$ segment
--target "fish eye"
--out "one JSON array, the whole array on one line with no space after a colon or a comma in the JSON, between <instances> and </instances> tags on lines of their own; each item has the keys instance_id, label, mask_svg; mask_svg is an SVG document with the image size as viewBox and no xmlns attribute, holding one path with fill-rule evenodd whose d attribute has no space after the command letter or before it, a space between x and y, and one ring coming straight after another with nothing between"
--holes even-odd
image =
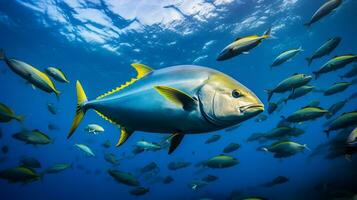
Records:
<instances>
[{"instance_id":1,"label":"fish eye","mask_svg":"<svg viewBox=\"0 0 357 200\"><path fill-rule=\"evenodd\" d=\"M238 98L243 95L236 89L232 91L232 95L234 98Z\"/></svg>"}]
</instances>

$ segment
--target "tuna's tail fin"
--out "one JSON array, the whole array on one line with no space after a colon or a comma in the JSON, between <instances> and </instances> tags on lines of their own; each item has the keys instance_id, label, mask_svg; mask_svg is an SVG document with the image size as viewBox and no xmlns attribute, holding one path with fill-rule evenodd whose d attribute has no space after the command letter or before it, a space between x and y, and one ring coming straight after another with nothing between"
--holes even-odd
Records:
<instances>
[{"instance_id":1,"label":"tuna's tail fin","mask_svg":"<svg viewBox=\"0 0 357 200\"><path fill-rule=\"evenodd\" d=\"M73 120L72 125L69 132L68 133L67 138L70 138L78 126L84 116L85 112L85 111L82 106L82 104L88 101L85 93L79 81L76 82L77 98L77 104L75 116Z\"/></svg>"},{"instance_id":2,"label":"tuna's tail fin","mask_svg":"<svg viewBox=\"0 0 357 200\"><path fill-rule=\"evenodd\" d=\"M0 60L4 60L6 57L5 53L3 49L0 49Z\"/></svg>"},{"instance_id":3,"label":"tuna's tail fin","mask_svg":"<svg viewBox=\"0 0 357 200\"><path fill-rule=\"evenodd\" d=\"M54 91L54 92L58 101L59 101L61 92L57 90Z\"/></svg>"},{"instance_id":4,"label":"tuna's tail fin","mask_svg":"<svg viewBox=\"0 0 357 200\"><path fill-rule=\"evenodd\" d=\"M271 35L271 27L266 31L265 31L262 37L265 39L269 38Z\"/></svg>"},{"instance_id":5,"label":"tuna's tail fin","mask_svg":"<svg viewBox=\"0 0 357 200\"><path fill-rule=\"evenodd\" d=\"M24 116L15 116L15 120L17 120L19 122L23 122L24 120Z\"/></svg>"},{"instance_id":6,"label":"tuna's tail fin","mask_svg":"<svg viewBox=\"0 0 357 200\"><path fill-rule=\"evenodd\" d=\"M310 28L311 24L310 22L306 23L303 25L308 28Z\"/></svg>"},{"instance_id":7,"label":"tuna's tail fin","mask_svg":"<svg viewBox=\"0 0 357 200\"><path fill-rule=\"evenodd\" d=\"M273 94L273 91L268 89L265 90L265 91L268 95L268 100L269 102Z\"/></svg>"},{"instance_id":8,"label":"tuna's tail fin","mask_svg":"<svg viewBox=\"0 0 357 200\"><path fill-rule=\"evenodd\" d=\"M312 57L306 57L305 59L307 60L308 64L308 66L310 66L312 62L313 58L312 60Z\"/></svg>"}]
</instances>

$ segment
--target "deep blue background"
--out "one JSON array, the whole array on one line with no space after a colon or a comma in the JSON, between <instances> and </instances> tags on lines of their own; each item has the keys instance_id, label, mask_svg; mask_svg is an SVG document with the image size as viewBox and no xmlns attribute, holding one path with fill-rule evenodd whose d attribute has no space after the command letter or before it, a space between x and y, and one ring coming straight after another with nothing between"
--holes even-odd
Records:
<instances>
[{"instance_id":1,"label":"deep blue background","mask_svg":"<svg viewBox=\"0 0 357 200\"><path fill-rule=\"evenodd\" d=\"M0 70L6 69L5 73L0 75L0 101L14 109L16 113L27 116L22 126L29 129L41 129L56 140L53 145L34 147L15 140L10 136L23 128L17 121L0 125L4 136L0 141L0 145L8 145L10 149L6 162L1 163L1 169L16 166L21 155L30 155L39 159L44 167L60 162L65 162L83 165L93 173L88 174L76 168L55 175L46 175L42 181L25 185L8 183L0 179L0 194L2 199L100 199L136 199L127 192L132 188L117 183L105 172L112 166L103 159L104 152L112 152L119 157L125 152L130 153L136 141L143 139L160 142L162 135L137 132L120 148L112 147L106 150L101 145L107 138L115 144L119 136L119 130L92 112L88 112L76 133L70 140L66 140L66 133L70 126L75 108L75 80L80 80L89 99L94 98L120 85L135 76L135 71L130 67L130 63L139 60L155 69L178 64L192 64L198 56L208 56L195 64L211 67L230 75L249 88L267 105L267 99L264 89L271 88L283 79L297 72L310 74L333 56L357 52L357 16L355 12L357 8L357 1L347 1L334 13L307 29L303 24L324 1L299 0L291 9L268 18L265 24L254 28L243 28L235 33L233 25L248 17L258 9L255 1L242 1L246 4L234 3L228 4L220 16L201 23L189 18L183 23L200 24L193 33L185 35L169 30L148 26L144 32L131 32L122 36L119 41L131 44L141 50L137 52L130 48L123 48L114 53L102 48L95 43L76 41L68 41L59 31L61 24L51 24L43 25L40 21L47 17L11 0L3 0L0 4L0 47L4 49L7 55L27 62L40 69L50 66L60 67L72 82L68 85L55 82L62 94L59 102L54 96L32 88L10 70L4 63L0 63ZM320 100L322 107L327 108L333 103L344 99L356 91L356 85L343 92L326 98L319 93L313 93L294 101L289 102L281 111L269 116L267 121L258 124L252 120L243 123L241 127L231 132L221 131L214 133L223 136L218 142L208 145L202 143L213 134L188 135L172 156L163 151L143 153L131 159L123 160L118 169L136 174L137 169L152 161L159 165L161 176L171 175L176 180L167 186L160 183L150 185L141 179L143 186L149 187L151 191L139 199L194 199L203 196L224 199L235 189L246 190L243 195L259 195L274 199L297 199L319 197L312 188L323 178L344 177L347 181L350 177L347 169L353 164L342 158L330 161L316 156L311 162L307 162L308 151L283 160L274 159L271 154L257 151L258 144L245 142L251 133L268 131L276 125L282 115L287 115L313 100ZM242 55L223 62L214 61L220 50L238 36L263 33L269 26L276 26L279 19L288 19L295 16L299 18L286 22L286 26L274 33L274 38L265 41L248 55ZM202 174L195 176L193 166L177 171L168 171L167 164L171 161L187 161L195 163L221 153L223 148L232 141L242 144L241 149L231 154L240 160L240 164L231 168L219 170L209 170ZM300 125L307 133L293 141L308 145L312 149L327 139L323 132L322 124L326 118L320 119ZM305 59L328 38L339 36L343 38L339 47L329 56L316 60L309 68ZM304 50L291 61L271 70L269 67L275 57L282 51L302 46ZM200 178L209 173L218 176L219 180L210 184L199 192L193 191L186 185L192 180ZM345 69L325 75L311 84L323 89L340 80L338 76L352 68L350 64ZM289 183L269 189L255 188L259 184L268 181L279 175L290 177ZM84 126L89 123L98 123L106 129L104 134L93 136L83 131ZM72 145L76 143L84 143L89 145L96 154L96 158L87 158ZM57 115L51 115L45 106L48 102L54 103L60 111ZM356 109L356 99L346 105L342 112ZM60 131L49 131L47 127L48 123L55 123L60 127ZM262 3L266 5L272 4L275 10L282 1L266 1ZM204 43L214 40L208 49L203 49ZM274 101L289 94L272 96ZM93 172L98 169L102 171L96 176ZM176 45L166 45L175 40ZM125 25L120 20L116 25ZM218 26L227 28L214 30Z\"/></svg>"}]
</instances>

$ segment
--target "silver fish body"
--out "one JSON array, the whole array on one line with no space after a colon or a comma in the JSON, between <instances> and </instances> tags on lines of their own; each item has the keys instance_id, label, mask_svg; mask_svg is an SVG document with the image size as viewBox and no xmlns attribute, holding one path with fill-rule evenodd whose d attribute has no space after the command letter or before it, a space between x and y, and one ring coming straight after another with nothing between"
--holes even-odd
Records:
<instances>
[{"instance_id":1,"label":"silver fish body","mask_svg":"<svg viewBox=\"0 0 357 200\"><path fill-rule=\"evenodd\" d=\"M314 59L320 58L326 55L328 55L338 46L342 39L339 37L334 37L336 38L332 38L327 41L320 47L315 51L311 57L307 57L306 60L308 61L308 65L312 65L311 64Z\"/></svg>"},{"instance_id":2,"label":"silver fish body","mask_svg":"<svg viewBox=\"0 0 357 200\"><path fill-rule=\"evenodd\" d=\"M342 0L329 0L318 9L311 18L309 22L303 25L310 27L311 25L319 20L324 17L331 13L331 12L337 8L342 4Z\"/></svg>"},{"instance_id":3,"label":"silver fish body","mask_svg":"<svg viewBox=\"0 0 357 200\"><path fill-rule=\"evenodd\" d=\"M11 58L7 58L2 50L0 52L0 60L4 60L5 62L12 71L33 85L42 90L48 93L55 93L57 97L61 94L60 93L56 88L54 84L50 78L44 73L32 66L22 61L15 59Z\"/></svg>"}]
</instances>

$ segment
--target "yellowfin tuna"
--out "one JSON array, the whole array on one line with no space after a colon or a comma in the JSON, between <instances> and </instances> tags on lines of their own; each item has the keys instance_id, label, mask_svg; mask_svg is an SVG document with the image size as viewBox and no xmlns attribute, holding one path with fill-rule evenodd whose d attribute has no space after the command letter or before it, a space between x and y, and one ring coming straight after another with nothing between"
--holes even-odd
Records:
<instances>
[{"instance_id":1,"label":"yellowfin tuna","mask_svg":"<svg viewBox=\"0 0 357 200\"><path fill-rule=\"evenodd\" d=\"M21 77L26 80L33 85L42 90L48 93L52 93L52 92L56 94L57 98L59 98L60 92L56 88L54 84L50 78L44 73L32 66L22 61L11 58L7 58L3 50L0 50L0 60L4 60L5 62L12 71L17 74Z\"/></svg>"},{"instance_id":2,"label":"yellowfin tuna","mask_svg":"<svg viewBox=\"0 0 357 200\"><path fill-rule=\"evenodd\" d=\"M8 122L14 119L20 122L23 121L24 117L23 116L19 116L15 114L13 110L4 104L2 103L0 103L0 122Z\"/></svg>"},{"instance_id":3,"label":"yellowfin tuna","mask_svg":"<svg viewBox=\"0 0 357 200\"><path fill-rule=\"evenodd\" d=\"M68 79L62 70L59 69L54 67L49 67L45 69L46 74L47 74L52 77L56 80L63 83L69 83L69 80Z\"/></svg>"},{"instance_id":4,"label":"yellowfin tuna","mask_svg":"<svg viewBox=\"0 0 357 200\"><path fill-rule=\"evenodd\" d=\"M219 55L217 59L217 61L221 61L226 60L238 55L243 54L249 54L249 51L257 46L264 40L270 37L271 31L271 29L269 29L261 36L255 35L244 37L240 37L236 38L236 40L223 49Z\"/></svg>"},{"instance_id":5,"label":"yellowfin tuna","mask_svg":"<svg viewBox=\"0 0 357 200\"><path fill-rule=\"evenodd\" d=\"M170 142L169 153L172 153L180 143L186 134L205 133L223 129L237 124L256 116L264 110L264 106L254 93L232 78L218 71L205 67L189 65L174 66L157 70L154 70L147 66L138 63L132 65L138 73L138 76L125 84L101 96L94 100L88 101L85 93L80 83L76 83L77 93L77 108L75 117L67 137L69 138L75 131L86 112L91 109L95 110L100 116L121 128L121 136L116 146L122 145L136 130L147 132L162 133L173 133Z\"/></svg>"}]
</instances>

